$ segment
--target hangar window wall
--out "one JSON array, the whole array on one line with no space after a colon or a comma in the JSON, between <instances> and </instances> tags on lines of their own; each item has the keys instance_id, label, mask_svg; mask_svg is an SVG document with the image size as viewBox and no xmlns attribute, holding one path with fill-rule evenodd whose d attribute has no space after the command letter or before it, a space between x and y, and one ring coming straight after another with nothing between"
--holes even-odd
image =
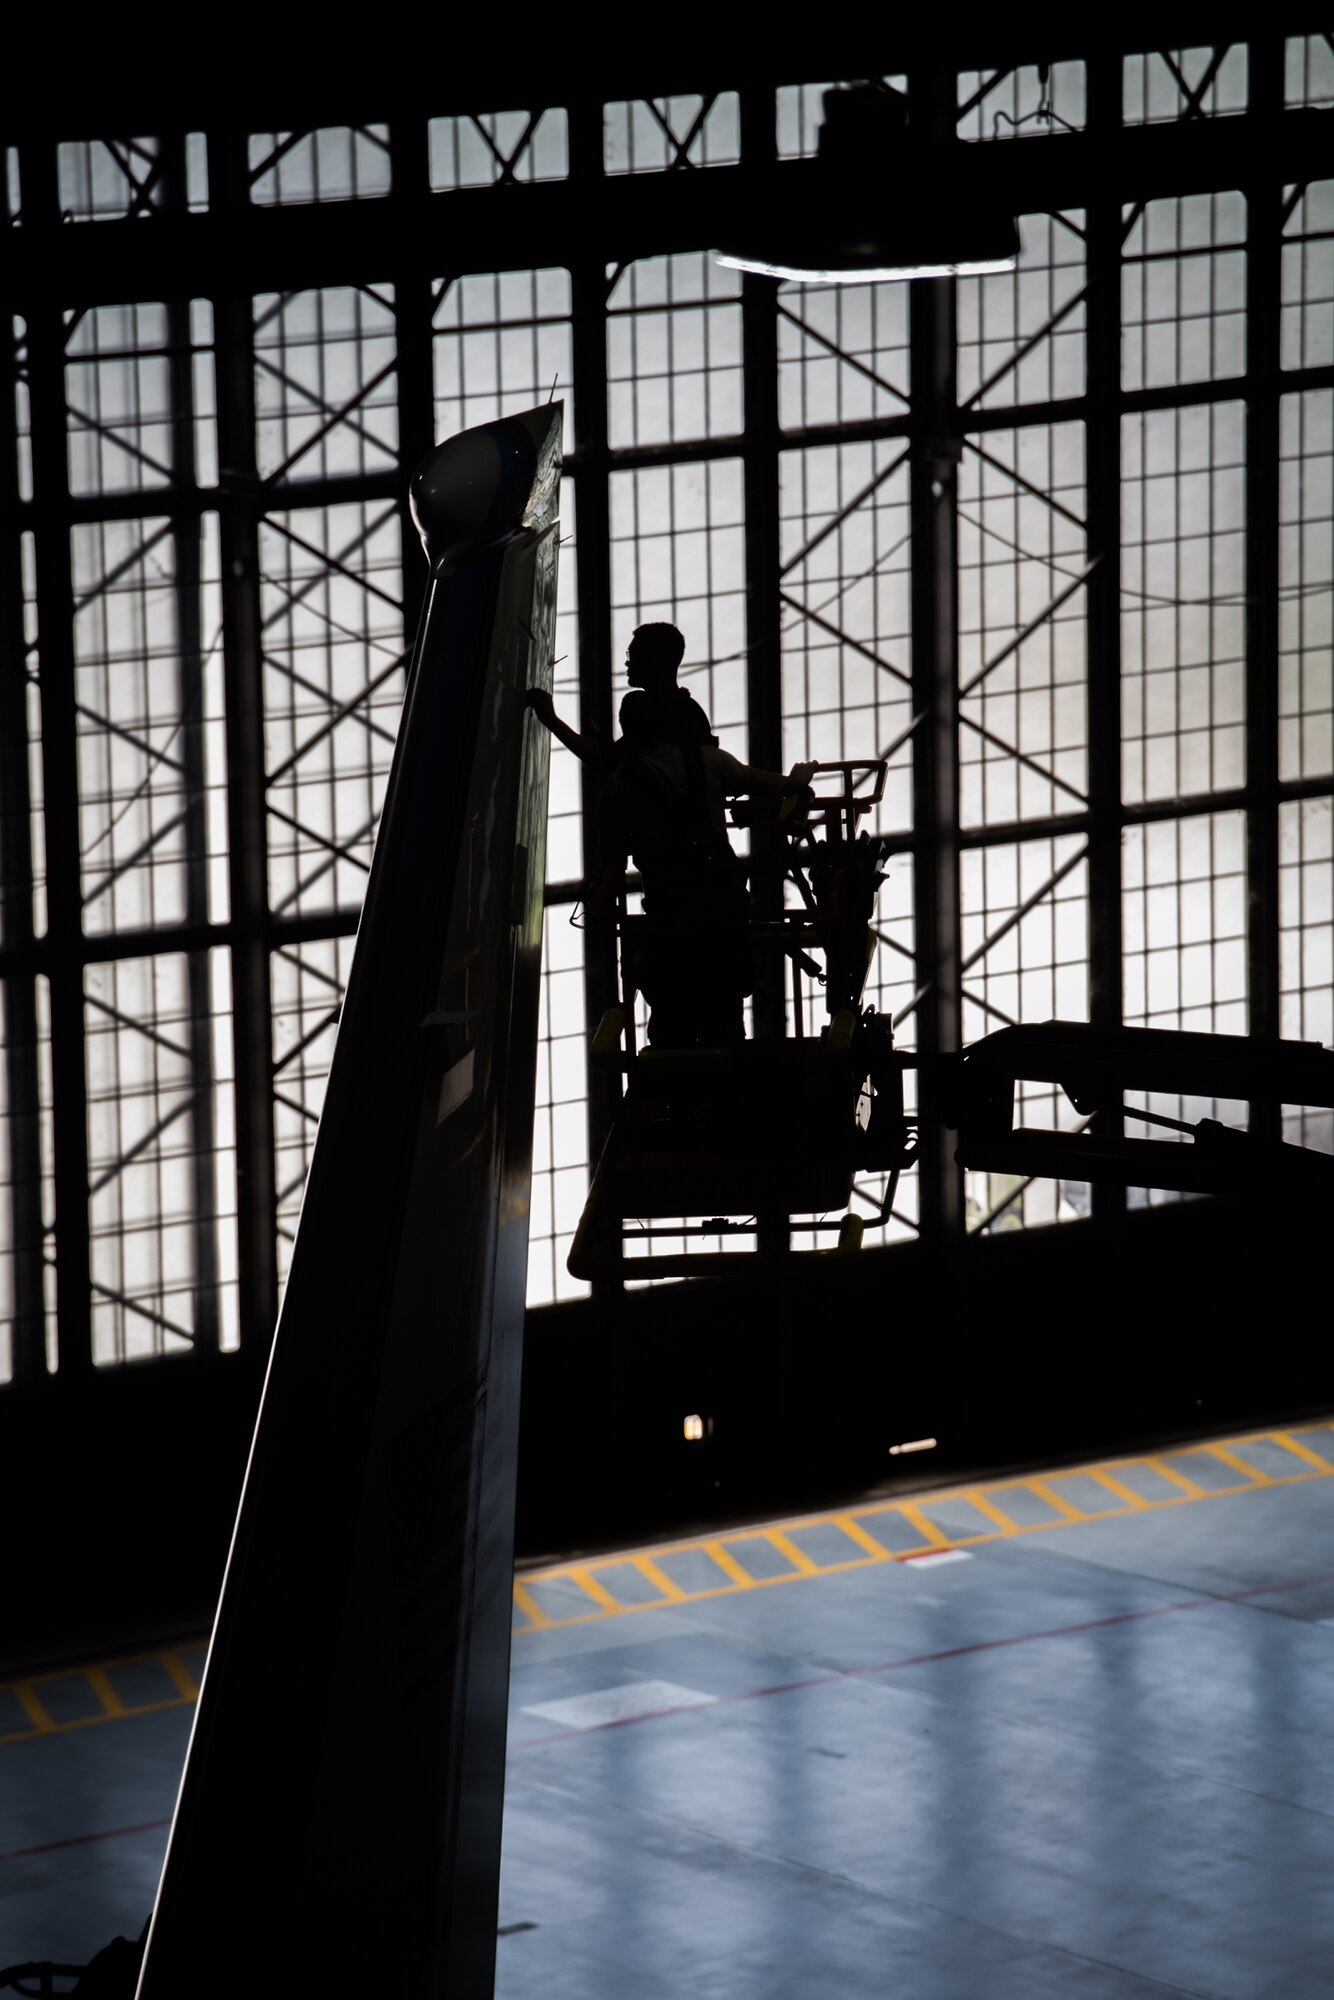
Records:
<instances>
[{"instance_id":1,"label":"hangar window wall","mask_svg":"<svg viewBox=\"0 0 1334 2000\"><path fill-rule=\"evenodd\" d=\"M318 1117L394 740L423 573L405 501L406 474L436 436L558 394L567 409L557 700L577 726L612 730L623 645L641 618L672 617L687 634L686 677L729 748L770 767L811 756L885 755L891 772L876 826L892 847L868 995L925 1057L1011 1022L1058 1016L1331 1037L1334 182L1271 167L1263 148L1209 146L1215 122L1305 115L1334 101L1334 49L1322 35L1007 69L893 79L946 105L970 144L1062 138L1059 199L1043 207L1037 143L995 153L1024 163L1017 272L934 284L785 289L720 268L707 253L730 174L813 153L822 86L804 81L608 103L449 110L408 124L64 140L6 152L12 240L63 231L59 286L30 274L12 286L0 753L0 1379L263 1342L281 1288ZM596 792L573 759L554 749L529 1291L535 1306L580 1295L563 1263L610 1108L585 1071L586 1030L610 997L606 943L578 922ZM876 1240L1069 1222L1120 1198L1074 1185L955 1171L932 1139ZM233 247L173 301L136 244L158 225L232 232L253 207L303 235L293 288ZM492 188L547 203L541 247L511 269L485 216ZM596 221L602 190L654 202L670 182L676 240ZM1124 189L1079 162L1123 126ZM1329 1117L1288 1106L1283 1128L1329 1148ZM1028 1122L1075 1121L1060 1095L1033 1088ZM122 272L109 277L104 232L133 220ZM426 203L458 226L421 230Z\"/></svg>"}]
</instances>

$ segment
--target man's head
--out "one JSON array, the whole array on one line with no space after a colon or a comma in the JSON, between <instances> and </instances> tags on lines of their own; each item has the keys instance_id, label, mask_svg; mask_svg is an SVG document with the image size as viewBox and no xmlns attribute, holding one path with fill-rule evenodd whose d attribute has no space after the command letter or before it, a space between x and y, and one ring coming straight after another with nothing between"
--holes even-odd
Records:
<instances>
[{"instance_id":1,"label":"man's head","mask_svg":"<svg viewBox=\"0 0 1334 2000\"><path fill-rule=\"evenodd\" d=\"M627 678L631 686L654 690L673 687L685 648L684 636L674 625L663 622L649 622L638 627L632 636L626 655Z\"/></svg>"}]
</instances>

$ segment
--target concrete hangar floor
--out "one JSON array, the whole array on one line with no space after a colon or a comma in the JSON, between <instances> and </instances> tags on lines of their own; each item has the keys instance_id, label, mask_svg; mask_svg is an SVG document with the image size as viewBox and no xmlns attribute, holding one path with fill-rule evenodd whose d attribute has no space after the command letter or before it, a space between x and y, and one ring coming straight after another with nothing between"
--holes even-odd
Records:
<instances>
[{"instance_id":1,"label":"concrete hangar floor","mask_svg":"<svg viewBox=\"0 0 1334 2000\"><path fill-rule=\"evenodd\" d=\"M525 1573L518 1579L497 1992L505 2000L909 1995L921 2000L1140 2000L1168 1994L1304 2000L1334 1988L1334 1427L1324 1421L1022 1478L958 1487ZM138 1934L154 1891L204 1650L189 1645L15 1682L0 1690L0 1967L22 1959L84 1960L115 1933ZM274 1701L296 1701L312 1663L274 1661Z\"/></svg>"}]
</instances>

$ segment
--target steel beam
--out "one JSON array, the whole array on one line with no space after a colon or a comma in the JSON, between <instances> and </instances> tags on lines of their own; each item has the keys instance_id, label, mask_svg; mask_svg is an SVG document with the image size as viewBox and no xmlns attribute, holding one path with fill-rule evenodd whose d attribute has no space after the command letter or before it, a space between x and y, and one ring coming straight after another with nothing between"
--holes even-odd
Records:
<instances>
[{"instance_id":1,"label":"steel beam","mask_svg":"<svg viewBox=\"0 0 1334 2000\"><path fill-rule=\"evenodd\" d=\"M28 675L25 625L15 397L8 395L0 435L0 449L5 461L3 623L0 627L0 951L17 963L12 974L3 974L5 1092L8 1129L8 1185L13 1263L11 1378L19 1384L41 1379L46 1370L44 1335L44 1237L41 1204L40 1111L35 980L30 959L33 937L33 882L27 700ZM13 314L4 309L5 336L12 342Z\"/></svg>"},{"instance_id":2,"label":"steel beam","mask_svg":"<svg viewBox=\"0 0 1334 2000\"><path fill-rule=\"evenodd\" d=\"M6 244L19 294L76 296L91 303L157 295L163 269L172 270L177 290L190 295L362 282L367 270L382 268L386 239L400 238L397 268L429 279L447 241L451 263L465 270L520 269L570 259L591 241L586 176L577 162L580 129L596 133L600 184L592 234L610 262L702 246L742 232L756 216L805 199L817 168L811 160L785 161L770 169L748 165L601 178L601 106L570 107L571 171L568 180L448 191L424 197L422 229L404 230L396 196L348 202L333 230L320 204L246 208L245 229L238 232L218 204L216 181L209 213L177 218L161 213L79 226L77 243L53 216L44 225L35 212ZM1328 170L1328 118L1318 110L1171 122L1109 132L1061 133L1016 144L982 142L964 147L963 172L1018 213L1089 206L1102 188L1114 187L1123 200L1234 188L1238 159L1263 160L1277 182L1317 179Z\"/></svg>"},{"instance_id":3,"label":"steel beam","mask_svg":"<svg viewBox=\"0 0 1334 2000\"><path fill-rule=\"evenodd\" d=\"M1101 558L1088 576L1086 604L1089 890L1089 1021L1107 1030L1121 1025L1123 1017L1120 556L1121 405L1120 358L1122 215L1114 182L1093 198L1086 211L1086 333L1085 434L1087 555ZM1122 126L1121 60L1103 57L1089 62L1087 100L1090 128L1110 142ZM1095 1219L1112 1220L1125 1209L1123 1188L1098 1184L1091 1194ZM1123 1122L1113 1111L1099 1111L1093 1128L1100 1138L1120 1138Z\"/></svg>"},{"instance_id":4,"label":"steel beam","mask_svg":"<svg viewBox=\"0 0 1334 2000\"><path fill-rule=\"evenodd\" d=\"M772 279L748 273L742 277L742 335L744 409L742 446L746 604L748 761L758 768L777 771L783 768L780 560L780 470L778 400L778 285ZM786 960L781 953L758 953L752 1004L752 1035L759 1041L781 1041L786 1031ZM773 830L757 827L750 830L749 886L757 909L782 907L785 865L782 841ZM751 88L741 97L742 149L747 159L768 165L776 160L776 116L773 90ZM780 1254L790 1247L787 1215L759 1216L756 1242L760 1251Z\"/></svg>"},{"instance_id":5,"label":"steel beam","mask_svg":"<svg viewBox=\"0 0 1334 2000\"><path fill-rule=\"evenodd\" d=\"M59 304L42 302L27 312L40 662L43 780L48 912L46 958L50 992L59 1373L63 1384L85 1378L92 1370L86 1085L84 1038L82 901L75 695L74 608L70 543L65 405L65 328ZM57 213L56 155L53 148L24 148L20 159L26 213L37 227Z\"/></svg>"},{"instance_id":6,"label":"steel beam","mask_svg":"<svg viewBox=\"0 0 1334 2000\"><path fill-rule=\"evenodd\" d=\"M185 911L188 924L208 924L208 823L204 707L204 644L201 629L201 518L197 516L175 527L175 590L177 611L178 693L185 800ZM193 1326L196 1352L217 1349L219 1321L210 967L206 949L187 953L193 1202L194 1300ZM177 298L167 304L173 486L196 487L195 414L189 301ZM171 209L186 210L185 142L168 139L163 146L162 201Z\"/></svg>"},{"instance_id":7,"label":"steel beam","mask_svg":"<svg viewBox=\"0 0 1334 2000\"><path fill-rule=\"evenodd\" d=\"M228 786L229 879L236 1093L239 1318L242 1343L263 1349L271 1338L277 1310L276 1224L268 903L264 717L258 531L262 503L255 454L254 375L251 295L248 288L217 301L215 313L223 650ZM246 215L247 175L244 134L209 135L210 201L235 229Z\"/></svg>"},{"instance_id":8,"label":"steel beam","mask_svg":"<svg viewBox=\"0 0 1334 2000\"><path fill-rule=\"evenodd\" d=\"M581 729L610 744L614 736L617 665L612 655L610 533L606 349L607 258L595 247L572 261L572 359L578 476L576 487L576 535ZM571 181L590 215L599 211L605 189L601 109L570 118ZM590 1033L619 996L615 941L608 926L589 926L585 931L585 1004ZM599 1160L622 1095L619 1074L588 1069L588 1158L592 1167ZM595 766L581 765L581 798L585 848L585 875L591 877L596 866L596 826L602 778ZM598 1281L609 1290L620 1290L619 1280Z\"/></svg>"},{"instance_id":9,"label":"steel beam","mask_svg":"<svg viewBox=\"0 0 1334 2000\"><path fill-rule=\"evenodd\" d=\"M920 1112L923 1136L920 1172L920 1229L949 1241L962 1235L964 1215L962 1174L955 1162L953 1145L941 1138L934 1071L936 1058L956 1052L961 1044L958 729L957 499L961 447L956 375L956 289L952 279L914 281L910 289L909 326L912 411L910 486L913 538L911 575L913 707L928 719L913 735L915 825L924 842L914 869L915 929L919 977L930 989L929 1002L918 1006ZM910 118L941 136L954 129L953 72L925 66L909 75Z\"/></svg>"},{"instance_id":10,"label":"steel beam","mask_svg":"<svg viewBox=\"0 0 1334 2000\"><path fill-rule=\"evenodd\" d=\"M1249 796L1246 820L1248 1023L1250 1033L1271 1038L1280 1033L1278 715L1279 535L1281 212L1284 190L1267 160L1255 159L1243 185L1247 204L1245 448L1246 732L1246 783ZM1284 84L1284 37L1272 31L1252 38L1249 49L1249 101L1270 116L1282 110ZM1281 1107L1259 1101L1250 1107L1250 1128L1270 1140L1281 1138Z\"/></svg>"}]
</instances>

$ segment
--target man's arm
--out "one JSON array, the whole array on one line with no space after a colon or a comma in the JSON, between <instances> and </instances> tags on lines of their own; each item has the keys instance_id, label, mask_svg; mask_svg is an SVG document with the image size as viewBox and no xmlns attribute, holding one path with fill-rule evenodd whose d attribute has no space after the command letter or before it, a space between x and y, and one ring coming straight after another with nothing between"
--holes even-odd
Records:
<instances>
[{"instance_id":1,"label":"man's arm","mask_svg":"<svg viewBox=\"0 0 1334 2000\"><path fill-rule=\"evenodd\" d=\"M538 718L558 740L580 760L598 764L606 761L606 752L599 739L590 735L582 735L560 719L556 713L552 696L539 686L527 690L527 704Z\"/></svg>"},{"instance_id":2,"label":"man's arm","mask_svg":"<svg viewBox=\"0 0 1334 2000\"><path fill-rule=\"evenodd\" d=\"M815 767L813 761L794 765L791 772L785 775L756 769L752 767L743 767L748 782L743 789L751 797L786 798L807 789Z\"/></svg>"},{"instance_id":3,"label":"man's arm","mask_svg":"<svg viewBox=\"0 0 1334 2000\"><path fill-rule=\"evenodd\" d=\"M782 799L799 793L808 787L816 766L814 762L797 763L788 774L775 773L745 765L725 751L717 751L715 755L721 768L722 785L725 796L731 797L741 795Z\"/></svg>"}]
</instances>

